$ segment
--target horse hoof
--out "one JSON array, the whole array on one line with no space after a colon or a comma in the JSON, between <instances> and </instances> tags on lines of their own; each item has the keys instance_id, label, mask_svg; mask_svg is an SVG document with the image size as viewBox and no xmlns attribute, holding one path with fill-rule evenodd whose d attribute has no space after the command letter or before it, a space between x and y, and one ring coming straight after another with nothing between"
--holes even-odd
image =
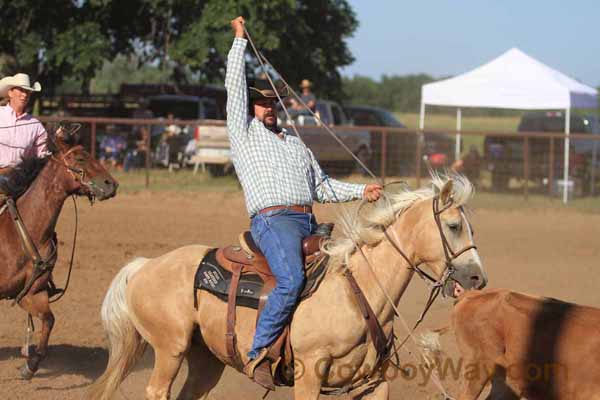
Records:
<instances>
[{"instance_id":1,"label":"horse hoof","mask_svg":"<svg viewBox=\"0 0 600 400\"><path fill-rule=\"evenodd\" d=\"M21 368L20 375L21 373L21 378L25 380L31 380L35 373L36 372L32 371L26 364Z\"/></svg>"}]
</instances>

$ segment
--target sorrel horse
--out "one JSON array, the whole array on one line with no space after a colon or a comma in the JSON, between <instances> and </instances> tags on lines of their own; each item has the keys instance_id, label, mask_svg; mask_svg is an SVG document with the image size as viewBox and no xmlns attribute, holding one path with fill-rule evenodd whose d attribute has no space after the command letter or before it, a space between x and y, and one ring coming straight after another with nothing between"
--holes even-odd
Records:
<instances>
[{"instance_id":1,"label":"sorrel horse","mask_svg":"<svg viewBox=\"0 0 600 400\"><path fill-rule=\"evenodd\" d=\"M91 202L93 199L104 200L115 196L118 184L104 168L81 146L75 144L77 136L60 129L56 136L49 135L48 148L51 154L43 159L26 159L7 176L18 191L20 185L25 192L16 200L16 207L30 239L41 256L53 266L56 259L56 250L55 227L65 200L72 195L88 196ZM55 320L49 304L49 291L51 287L51 267L34 280L29 280L36 270L31 255L25 249L9 211L5 209L0 218L0 299L14 299L21 294L18 305L32 316L41 319L42 327L38 345L25 348L23 352L27 360L21 371L21 376L26 379L30 379L38 369L41 361L46 357L49 339ZM31 286L27 291L25 285L31 282Z\"/></svg>"},{"instance_id":2,"label":"sorrel horse","mask_svg":"<svg viewBox=\"0 0 600 400\"><path fill-rule=\"evenodd\" d=\"M452 322L464 367L460 400L477 400L488 382L492 383L491 392L487 399L517 400L523 398L530 400L600 400L600 339L598 333L600 329L600 309L501 289L468 292L460 297L452 314Z\"/></svg>"},{"instance_id":3,"label":"sorrel horse","mask_svg":"<svg viewBox=\"0 0 600 400\"><path fill-rule=\"evenodd\" d=\"M299 304L291 322L291 343L295 360L294 391L296 399L316 400L324 388L340 388L359 382L368 376L372 377L369 393L365 394L365 399L389 399L389 385L380 369L373 372L377 356L366 322L353 294L353 289L344 275L344 269L350 269L388 338L392 331L394 310L415 272L410 266L427 264L447 293L457 295L464 289L485 287L486 279L477 250L474 246L471 228L463 208L472 193L472 186L465 177L457 176L451 179L433 176L433 187L414 191L403 189L394 193L387 192L384 198L365 208L349 222L344 237L330 241L323 249L331 256L327 274L314 294ZM109 338L110 356L106 370L89 392L92 399L109 400L150 343L155 353L154 369L146 390L146 399L168 399L173 381L185 357L188 363L189 373L179 399L205 399L221 377L227 358L225 333L227 304L207 291L198 291L193 297L194 277L198 265L210 248L198 244L180 248L153 259L137 259L125 266L114 279L103 302L101 314ZM238 307L236 328L239 352L246 363L246 353L250 347L257 313L254 309Z\"/></svg>"}]
</instances>

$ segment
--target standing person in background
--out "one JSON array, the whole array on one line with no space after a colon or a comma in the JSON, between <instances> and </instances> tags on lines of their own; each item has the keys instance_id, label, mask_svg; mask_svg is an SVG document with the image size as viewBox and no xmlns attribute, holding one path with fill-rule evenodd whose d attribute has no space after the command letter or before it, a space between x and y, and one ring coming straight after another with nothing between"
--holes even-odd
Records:
<instances>
[{"instance_id":1,"label":"standing person in background","mask_svg":"<svg viewBox=\"0 0 600 400\"><path fill-rule=\"evenodd\" d=\"M48 154L46 145L47 135L45 128L39 121L26 112L27 107L32 93L41 91L41 86L38 81L31 85L29 76L23 73L19 73L13 76L6 77L0 80L0 99L8 99L8 103L0 108L0 186L6 186L5 175L25 158L35 157L42 158ZM0 201L4 201L8 193L0 193Z\"/></svg>"},{"instance_id":2,"label":"standing person in background","mask_svg":"<svg viewBox=\"0 0 600 400\"><path fill-rule=\"evenodd\" d=\"M251 235L266 258L277 282L276 286L270 294L258 321L252 348L248 354L244 372L258 383L272 390L270 372L263 362L272 343L279 336L291 317L305 283L302 239L313 233L317 225L312 209L313 201L326 202L342 202L365 198L373 202L381 196L382 187L377 184L352 184L331 179L322 171L313 154L300 140L278 127L276 111L277 94L265 80L258 80L249 87L246 82L244 55L247 43L244 31L244 18L238 17L231 22L235 38L228 56L225 84L227 91L227 126L233 162L245 195L246 206L251 220ZM282 90L278 90L280 96L285 97L286 93Z\"/></svg>"},{"instance_id":3,"label":"standing person in background","mask_svg":"<svg viewBox=\"0 0 600 400\"><path fill-rule=\"evenodd\" d=\"M311 90L312 86L312 82L307 79L303 79L300 85L301 92L302 92L300 97L303 102L309 107L311 111L316 112L316 97Z\"/></svg>"}]
</instances>

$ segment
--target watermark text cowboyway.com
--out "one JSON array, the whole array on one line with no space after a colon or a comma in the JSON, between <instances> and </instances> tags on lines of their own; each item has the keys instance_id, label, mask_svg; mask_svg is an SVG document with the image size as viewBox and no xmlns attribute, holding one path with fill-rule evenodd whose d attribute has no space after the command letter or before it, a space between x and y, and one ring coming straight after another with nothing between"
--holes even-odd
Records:
<instances>
[{"instance_id":1,"label":"watermark text cowboyway.com","mask_svg":"<svg viewBox=\"0 0 600 400\"><path fill-rule=\"evenodd\" d=\"M461 358L457 359L445 358L432 364L422 363L400 363L400 369L388 362L383 365L383 375L387 381L402 379L409 381L416 381L419 386L426 386L430 381L434 375L441 380L452 380L456 381L462 378L470 381L475 380L479 381L486 377L494 375L495 370L493 366L467 361ZM549 382L561 377L566 379L568 374L567 367L557 363L530 363L508 365L506 369L506 378L531 382ZM359 367L353 364L336 364L328 369L329 359L323 358L314 365L314 371L319 378L330 380L335 379L346 380L356 376L366 376L371 369L371 365L363 364ZM294 366L296 379L302 376L306 371L305 366L301 360L295 360Z\"/></svg>"}]
</instances>

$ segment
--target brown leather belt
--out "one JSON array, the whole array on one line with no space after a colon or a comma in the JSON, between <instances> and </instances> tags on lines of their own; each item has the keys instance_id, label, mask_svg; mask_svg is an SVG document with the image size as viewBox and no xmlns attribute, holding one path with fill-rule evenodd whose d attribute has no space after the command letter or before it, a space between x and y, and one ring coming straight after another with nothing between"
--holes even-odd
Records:
<instances>
[{"instance_id":1,"label":"brown leather belt","mask_svg":"<svg viewBox=\"0 0 600 400\"><path fill-rule=\"evenodd\" d=\"M259 211L258 214L263 214L271 211L275 211L283 209L289 209L289 210L301 213L312 213L312 206L304 205L291 205L289 206L274 206L265 208Z\"/></svg>"},{"instance_id":2,"label":"brown leather belt","mask_svg":"<svg viewBox=\"0 0 600 400\"><path fill-rule=\"evenodd\" d=\"M13 168L9 167L0 167L0 175L5 175L9 173Z\"/></svg>"}]
</instances>

